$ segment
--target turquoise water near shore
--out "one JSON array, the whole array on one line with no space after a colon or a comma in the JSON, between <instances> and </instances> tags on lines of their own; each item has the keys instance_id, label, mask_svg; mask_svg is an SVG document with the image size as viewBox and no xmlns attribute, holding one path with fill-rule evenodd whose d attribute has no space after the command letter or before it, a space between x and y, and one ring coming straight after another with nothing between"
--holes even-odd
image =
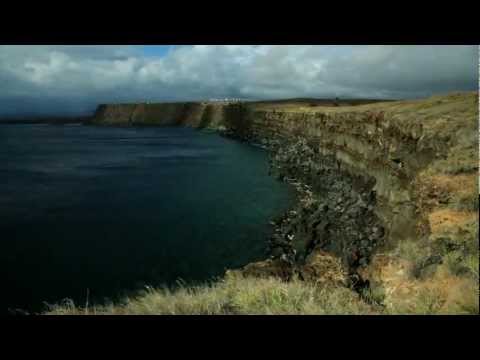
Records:
<instances>
[{"instance_id":1,"label":"turquoise water near shore","mask_svg":"<svg viewBox=\"0 0 480 360\"><path fill-rule=\"evenodd\" d=\"M263 150L212 134L185 128L117 128L80 126L24 125L1 125L0 131L0 274L3 287L0 303L0 314L17 308L35 312L44 309L43 302L56 303L68 297L81 305L85 302L88 288L90 302L102 303L104 299L116 300L147 285L156 286L175 284L178 278L190 283L205 281L222 275L225 269L239 267L265 256L266 239L270 231L269 220L287 209L293 201L293 194L286 184L277 181L268 175L267 153Z\"/></svg>"}]
</instances>

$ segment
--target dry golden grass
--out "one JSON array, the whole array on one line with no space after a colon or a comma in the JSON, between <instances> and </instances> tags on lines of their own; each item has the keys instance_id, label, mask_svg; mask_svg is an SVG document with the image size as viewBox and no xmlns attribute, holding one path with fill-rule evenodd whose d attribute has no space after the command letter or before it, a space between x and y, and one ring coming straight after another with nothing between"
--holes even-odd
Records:
<instances>
[{"instance_id":1,"label":"dry golden grass","mask_svg":"<svg viewBox=\"0 0 480 360\"><path fill-rule=\"evenodd\" d=\"M91 306L86 309L67 301L62 304L52 306L46 315L259 315L367 315L390 314L478 314L478 282L449 275L439 275L434 279L423 283L417 280L404 277L398 267L392 265L384 270L384 287L376 287L365 293L363 298L348 288L337 286L322 286L314 283L295 280L285 282L275 278L246 278L239 275L232 275L214 284L194 287L183 287L173 291L151 288L135 297L125 299L122 303L103 306Z\"/></svg>"},{"instance_id":2,"label":"dry golden grass","mask_svg":"<svg viewBox=\"0 0 480 360\"><path fill-rule=\"evenodd\" d=\"M478 288L478 255L476 264L472 262L472 271L470 276L460 276L453 274L448 263L439 265L433 275L423 279L417 278L412 275L412 270L421 255L415 255L414 251L419 248L412 242L399 257L379 257L375 259L370 270L374 272L371 277L375 281L370 291L376 298L381 300L384 307L382 313L387 314L479 314Z\"/></svg>"},{"instance_id":3,"label":"dry golden grass","mask_svg":"<svg viewBox=\"0 0 480 360\"><path fill-rule=\"evenodd\" d=\"M399 115L400 119L413 118L417 117L417 122L421 119L435 119L435 124L431 123L431 126L448 126L448 119L459 114L463 117L476 116L478 109L478 92L460 92L451 94L434 96L433 97L415 100L405 100L378 102L361 105L347 106L330 106L326 105L318 106L310 106L303 102L277 103L269 103L253 105L254 108L260 110L275 110L285 112L323 112L330 113L365 112L369 111L378 112L383 111ZM448 114L447 118L444 114Z\"/></svg>"},{"instance_id":4,"label":"dry golden grass","mask_svg":"<svg viewBox=\"0 0 480 360\"><path fill-rule=\"evenodd\" d=\"M136 297L127 299L121 304L87 308L77 307L71 302L53 306L47 314L54 315L183 315L244 315L265 314L269 315L314 314L324 315L335 314L375 314L373 308L361 300L357 293L343 287L326 287L297 280L285 282L275 278L246 278L240 275L232 274L219 282L209 285L188 288L184 287L171 291L164 289L149 289Z\"/></svg>"},{"instance_id":5,"label":"dry golden grass","mask_svg":"<svg viewBox=\"0 0 480 360\"><path fill-rule=\"evenodd\" d=\"M456 228L463 228L468 222L475 221L478 217L478 213L473 212L459 211L452 210L452 209L445 208L438 210L434 211L429 214L429 220L432 234L436 234L444 232L450 230L455 227Z\"/></svg>"},{"instance_id":6,"label":"dry golden grass","mask_svg":"<svg viewBox=\"0 0 480 360\"><path fill-rule=\"evenodd\" d=\"M473 194L477 195L478 181L478 175L474 173L470 174L450 175L440 174L436 175L431 178L432 183L442 191L453 193L453 192L466 196Z\"/></svg>"}]
</instances>

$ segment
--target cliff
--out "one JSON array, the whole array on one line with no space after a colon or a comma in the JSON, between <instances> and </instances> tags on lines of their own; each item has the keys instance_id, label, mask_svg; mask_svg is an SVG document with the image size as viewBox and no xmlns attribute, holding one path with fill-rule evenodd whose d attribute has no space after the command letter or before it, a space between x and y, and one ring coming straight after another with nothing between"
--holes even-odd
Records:
<instances>
[{"instance_id":1,"label":"cliff","mask_svg":"<svg viewBox=\"0 0 480 360\"><path fill-rule=\"evenodd\" d=\"M225 105L219 104L189 103L135 104L100 105L91 123L102 125L158 125L224 128L232 135L252 141L268 143L273 140L290 141L301 138L306 139L315 152L325 157L333 156L336 161L336 170L343 174L362 177L367 182L374 183L372 188L377 198L377 212L388 230L389 243L418 236L418 226L428 220L426 214L420 211L422 197L425 193L419 194L419 175L429 169L438 175L447 174L453 179L464 173L470 174L470 185L477 186L471 181L476 175L478 152L477 94L472 93L433 97L426 100L390 102L351 106L323 106L313 107L306 105L293 107L289 104L262 103Z\"/></svg>"},{"instance_id":2,"label":"cliff","mask_svg":"<svg viewBox=\"0 0 480 360\"><path fill-rule=\"evenodd\" d=\"M325 264L332 261L330 255L341 259L345 272L335 278L360 291L381 294L381 303L386 307L408 309L413 298L434 293L433 299L439 299L439 309L444 309L471 294L477 295L476 307L478 312L478 93L459 93L419 100L369 103L351 106L347 104L327 104L312 106L306 103L272 103L222 104L188 103L100 105L92 121L95 125L175 125L218 129L227 135L265 145L272 153L272 171L276 176L297 186L300 200L298 206L283 218L275 221L276 231L270 240L272 258L260 263L248 265L242 273L252 276L275 275L288 278L296 274L302 278L317 280L326 274Z\"/></svg>"},{"instance_id":3,"label":"cliff","mask_svg":"<svg viewBox=\"0 0 480 360\"><path fill-rule=\"evenodd\" d=\"M193 103L157 103L153 104L145 103L139 104L105 104L99 105L93 117L89 122L90 124L101 125L140 126L190 126L199 128L218 125L222 121L223 113L223 106L215 104Z\"/></svg>"}]
</instances>

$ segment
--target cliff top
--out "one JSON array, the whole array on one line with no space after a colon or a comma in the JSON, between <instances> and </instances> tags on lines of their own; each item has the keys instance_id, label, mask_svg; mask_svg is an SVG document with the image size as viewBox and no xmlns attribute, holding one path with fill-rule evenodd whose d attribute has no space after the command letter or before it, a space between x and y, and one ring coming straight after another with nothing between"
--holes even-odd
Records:
<instances>
[{"instance_id":1,"label":"cliff top","mask_svg":"<svg viewBox=\"0 0 480 360\"><path fill-rule=\"evenodd\" d=\"M473 120L477 120L478 110L478 92L461 92L445 95L439 95L424 99L393 101L384 101L372 103L349 106L347 105L335 106L327 104L320 106L307 106L304 104L294 103L276 104L262 104L255 106L256 110L290 112L306 113L341 114L365 112L372 112L379 113L384 112L389 114L397 120L404 122L421 122L428 127L443 127L448 120L453 119L457 122L462 121L471 124Z\"/></svg>"}]
</instances>

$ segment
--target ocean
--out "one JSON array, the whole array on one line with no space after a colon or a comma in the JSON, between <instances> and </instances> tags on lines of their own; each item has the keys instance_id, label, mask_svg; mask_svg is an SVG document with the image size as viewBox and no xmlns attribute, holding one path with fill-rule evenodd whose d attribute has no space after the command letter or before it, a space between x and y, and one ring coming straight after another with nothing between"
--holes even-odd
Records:
<instances>
[{"instance_id":1,"label":"ocean","mask_svg":"<svg viewBox=\"0 0 480 360\"><path fill-rule=\"evenodd\" d=\"M119 300L148 286L156 287L203 283L221 277L226 269L241 267L250 262L265 258L266 239L271 231L269 220L285 211L293 201L293 192L288 186L269 176L267 154L264 150L210 133L187 128L126 128L65 125L0 125L0 278L2 285L0 300L0 314L12 313L17 309L31 313L43 312L48 304L59 303L70 299L80 306L86 302L100 304Z\"/></svg>"}]
</instances>

